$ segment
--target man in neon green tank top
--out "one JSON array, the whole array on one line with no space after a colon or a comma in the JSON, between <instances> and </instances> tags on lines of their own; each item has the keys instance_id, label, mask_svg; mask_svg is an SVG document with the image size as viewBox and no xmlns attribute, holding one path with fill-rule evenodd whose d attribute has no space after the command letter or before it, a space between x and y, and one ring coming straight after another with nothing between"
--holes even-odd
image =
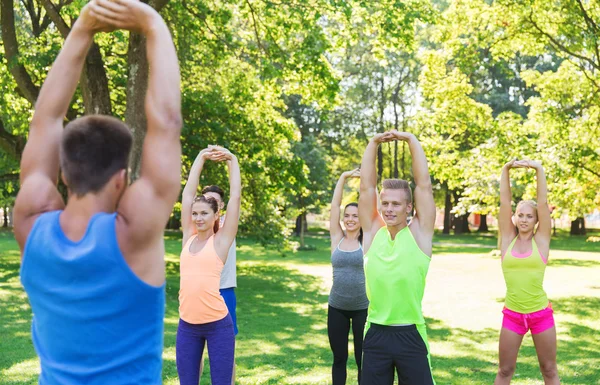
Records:
<instances>
[{"instance_id":1,"label":"man in neon green tank top","mask_svg":"<svg viewBox=\"0 0 600 385\"><path fill-rule=\"evenodd\" d=\"M370 301L363 350L363 367L361 385L392 385L397 371L399 385L433 385L424 318L421 304L432 251L432 242L436 211L426 156L417 138L413 134L394 131L376 134L368 144L362 159L359 214L364 233L363 246L365 253L365 274L367 295ZM412 156L412 165L415 182L415 203L416 213L409 225L408 217L413 208L412 192L408 181L396 179L384 179L380 197L380 215L377 203L377 177L375 166L378 144L398 140L407 142Z\"/></svg>"}]
</instances>

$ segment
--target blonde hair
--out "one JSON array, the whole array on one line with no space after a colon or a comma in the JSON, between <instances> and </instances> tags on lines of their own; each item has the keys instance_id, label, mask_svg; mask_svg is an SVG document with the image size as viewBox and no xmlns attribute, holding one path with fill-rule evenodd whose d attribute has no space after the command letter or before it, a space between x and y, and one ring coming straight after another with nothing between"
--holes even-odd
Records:
<instances>
[{"instance_id":1,"label":"blonde hair","mask_svg":"<svg viewBox=\"0 0 600 385\"><path fill-rule=\"evenodd\" d=\"M536 221L538 219L537 204L534 200L523 200L519 202L516 207L515 213L518 211L520 207L527 205L533 208L535 212L536 217Z\"/></svg>"},{"instance_id":2,"label":"blonde hair","mask_svg":"<svg viewBox=\"0 0 600 385\"><path fill-rule=\"evenodd\" d=\"M412 190L408 181L400 179L385 179L382 183L383 189L394 190L401 190L405 191L407 198L408 204L413 202Z\"/></svg>"}]
</instances>

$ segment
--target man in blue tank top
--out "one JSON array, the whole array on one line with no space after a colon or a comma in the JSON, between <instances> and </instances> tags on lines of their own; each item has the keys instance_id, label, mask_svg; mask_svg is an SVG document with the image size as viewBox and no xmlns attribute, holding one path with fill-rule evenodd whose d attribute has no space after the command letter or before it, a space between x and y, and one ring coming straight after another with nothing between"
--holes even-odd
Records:
<instances>
[{"instance_id":1,"label":"man in blue tank top","mask_svg":"<svg viewBox=\"0 0 600 385\"><path fill-rule=\"evenodd\" d=\"M167 27L157 12L149 6L136 0L92 0L83 10L71 30L39 94L21 164L21 187L14 209L15 235L22 253L21 278L33 311L32 339L41 364L40 384L161 384L165 282L163 231L180 191L181 145L180 77L176 52ZM147 131L144 141L139 179L129 186L127 169L133 139L128 127L116 118L97 115L87 116L71 121L63 131L63 122L95 33L117 28L138 32L147 38L147 55L150 69L146 101ZM66 206L56 187L59 171L68 189L68 200Z\"/></svg>"}]
</instances>

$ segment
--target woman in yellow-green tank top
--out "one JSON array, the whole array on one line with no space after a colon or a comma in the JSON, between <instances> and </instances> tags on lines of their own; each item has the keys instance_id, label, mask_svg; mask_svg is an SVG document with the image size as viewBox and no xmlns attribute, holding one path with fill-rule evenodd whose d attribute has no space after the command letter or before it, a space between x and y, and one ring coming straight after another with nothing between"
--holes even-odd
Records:
<instances>
[{"instance_id":1,"label":"woman in yellow-green tank top","mask_svg":"<svg viewBox=\"0 0 600 385\"><path fill-rule=\"evenodd\" d=\"M502 170L500 186L501 199L499 221L499 228L501 243L502 269L507 288L499 346L499 368L494 385L509 384L515 371L518 352L524 336L530 329L534 341L542 375L545 385L560 384L557 370L556 357L557 345L553 311L543 287L544 276L548 258L551 235L551 220L547 200L547 186L543 167L539 162L528 160L513 160L505 165ZM537 202L529 200L519 202L513 217L509 172L513 168L535 169L537 174Z\"/></svg>"}]
</instances>

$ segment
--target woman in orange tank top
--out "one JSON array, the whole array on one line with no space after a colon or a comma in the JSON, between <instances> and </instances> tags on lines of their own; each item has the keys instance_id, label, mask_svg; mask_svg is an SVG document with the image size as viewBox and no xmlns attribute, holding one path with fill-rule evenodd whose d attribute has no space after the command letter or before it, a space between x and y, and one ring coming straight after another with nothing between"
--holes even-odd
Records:
<instances>
[{"instance_id":1,"label":"woman in orange tank top","mask_svg":"<svg viewBox=\"0 0 600 385\"><path fill-rule=\"evenodd\" d=\"M200 365L205 344L208 345L210 363L211 381L213 385L230 385L232 381L235 341L233 324L225 303L219 292L221 271L227 259L228 253L237 233L241 195L241 178L237 158L225 148L217 146L210 146L200 152L193 164L189 177L182 195L182 215L183 245L180 261L180 274L179 309L180 317L176 345L176 364L181 385L199 385ZM199 177L206 159L218 162L224 161L228 164L230 185L230 199L227 206L227 215L222 228L219 230L219 209L217 201L213 197L196 196Z\"/></svg>"}]
</instances>

